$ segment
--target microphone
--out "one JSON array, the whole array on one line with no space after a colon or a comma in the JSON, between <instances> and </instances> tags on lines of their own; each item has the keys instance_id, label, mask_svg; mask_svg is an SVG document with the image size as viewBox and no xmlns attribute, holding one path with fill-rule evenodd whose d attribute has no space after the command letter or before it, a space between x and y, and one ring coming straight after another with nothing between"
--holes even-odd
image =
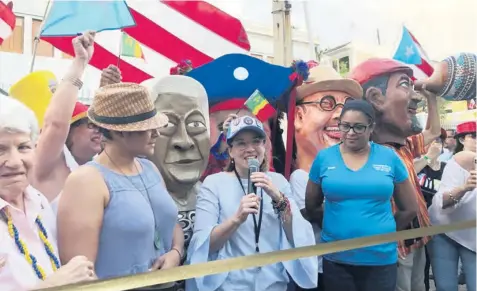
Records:
<instances>
[{"instance_id":1,"label":"microphone","mask_svg":"<svg viewBox=\"0 0 477 291\"><path fill-rule=\"evenodd\" d=\"M248 193L246 194L255 193L256 193L256 188L254 184L250 181L250 177L252 173L261 171L260 170L260 164L257 158L248 158L248 170L249 168L248 177Z\"/></svg>"}]
</instances>

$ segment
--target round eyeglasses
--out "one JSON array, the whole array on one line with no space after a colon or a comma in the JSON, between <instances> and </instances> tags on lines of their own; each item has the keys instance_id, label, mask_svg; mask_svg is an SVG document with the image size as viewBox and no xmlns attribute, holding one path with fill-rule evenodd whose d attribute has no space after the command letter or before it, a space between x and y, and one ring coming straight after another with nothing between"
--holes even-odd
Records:
<instances>
[{"instance_id":1,"label":"round eyeglasses","mask_svg":"<svg viewBox=\"0 0 477 291\"><path fill-rule=\"evenodd\" d=\"M312 101L302 102L297 105L314 104L318 104L322 110L327 111L332 111L336 109L339 106L343 107L348 101L353 100L353 98L349 97L346 98L344 103L339 103L337 102L335 97L331 95L327 95L322 97L319 101Z\"/></svg>"},{"instance_id":2,"label":"round eyeglasses","mask_svg":"<svg viewBox=\"0 0 477 291\"><path fill-rule=\"evenodd\" d=\"M369 126L370 125L358 124L352 125L345 123L339 123L338 126L339 130L345 133L348 133L351 129L355 132L353 133L359 134L364 133Z\"/></svg>"}]
</instances>

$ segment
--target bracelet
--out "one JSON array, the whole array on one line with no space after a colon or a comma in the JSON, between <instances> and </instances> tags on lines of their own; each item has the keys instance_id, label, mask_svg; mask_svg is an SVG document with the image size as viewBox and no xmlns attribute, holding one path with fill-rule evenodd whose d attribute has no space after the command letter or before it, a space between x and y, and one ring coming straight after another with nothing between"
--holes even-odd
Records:
<instances>
[{"instance_id":1,"label":"bracelet","mask_svg":"<svg viewBox=\"0 0 477 291\"><path fill-rule=\"evenodd\" d=\"M272 201L272 205L274 210L276 214L280 214L285 211L288 210L289 210L289 205L290 205L289 201L287 197L281 193L281 197L279 201L276 202Z\"/></svg>"},{"instance_id":2,"label":"bracelet","mask_svg":"<svg viewBox=\"0 0 477 291\"><path fill-rule=\"evenodd\" d=\"M460 201L460 200L453 196L451 192L448 193L448 194L454 205L457 205Z\"/></svg>"},{"instance_id":3,"label":"bracelet","mask_svg":"<svg viewBox=\"0 0 477 291\"><path fill-rule=\"evenodd\" d=\"M173 250L177 252L179 255L181 261L183 259L183 255L181 253L177 248L173 247L172 249L171 247L171 252Z\"/></svg>"},{"instance_id":4,"label":"bracelet","mask_svg":"<svg viewBox=\"0 0 477 291\"><path fill-rule=\"evenodd\" d=\"M69 82L73 85L76 86L80 91L83 85L83 82L79 79L77 78L65 77L61 80L64 81Z\"/></svg>"},{"instance_id":5,"label":"bracelet","mask_svg":"<svg viewBox=\"0 0 477 291\"><path fill-rule=\"evenodd\" d=\"M432 160L427 156L425 154L423 158L426 160L427 164L430 164Z\"/></svg>"}]
</instances>

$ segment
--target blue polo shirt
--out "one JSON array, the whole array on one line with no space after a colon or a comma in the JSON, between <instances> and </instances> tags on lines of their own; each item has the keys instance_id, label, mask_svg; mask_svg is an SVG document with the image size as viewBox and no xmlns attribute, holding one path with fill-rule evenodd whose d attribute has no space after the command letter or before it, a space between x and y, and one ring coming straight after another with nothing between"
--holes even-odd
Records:
<instances>
[{"instance_id":1,"label":"blue polo shirt","mask_svg":"<svg viewBox=\"0 0 477 291\"><path fill-rule=\"evenodd\" d=\"M315 183L320 184L325 198L323 227L321 235L321 242L330 242L361 237L396 232L396 225L392 210L391 201L396 183L400 183L408 178L408 173L404 164L392 149L370 142L371 148L368 160L362 168L356 171L349 169L345 164L339 148L339 144L320 151L314 161L308 178ZM379 245L331 254L323 256L329 260L339 263L355 265L387 265L396 263L398 258L397 243L393 242Z\"/></svg>"}]
</instances>

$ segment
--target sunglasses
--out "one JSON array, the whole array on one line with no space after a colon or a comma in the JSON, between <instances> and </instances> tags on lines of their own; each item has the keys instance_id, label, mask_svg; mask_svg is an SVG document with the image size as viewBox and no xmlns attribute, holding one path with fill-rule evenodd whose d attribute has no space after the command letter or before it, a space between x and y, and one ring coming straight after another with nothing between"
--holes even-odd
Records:
<instances>
[{"instance_id":1,"label":"sunglasses","mask_svg":"<svg viewBox=\"0 0 477 291\"><path fill-rule=\"evenodd\" d=\"M338 106L342 106L342 107L349 101L354 99L350 97L346 98L344 103L339 103L337 102L335 97L331 95L327 95L322 97L319 101L311 101L303 102L299 103L299 105L312 104L318 104L322 110L327 111L331 111L335 110Z\"/></svg>"}]
</instances>

